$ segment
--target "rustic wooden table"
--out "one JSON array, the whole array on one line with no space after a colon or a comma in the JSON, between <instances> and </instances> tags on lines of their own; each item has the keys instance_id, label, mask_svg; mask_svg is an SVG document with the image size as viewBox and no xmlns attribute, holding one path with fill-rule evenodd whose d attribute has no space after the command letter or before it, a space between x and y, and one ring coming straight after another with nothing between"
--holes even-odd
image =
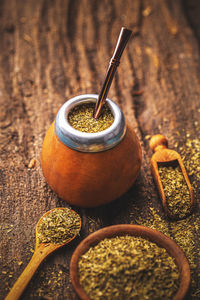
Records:
<instances>
[{"instance_id":1,"label":"rustic wooden table","mask_svg":"<svg viewBox=\"0 0 200 300\"><path fill-rule=\"evenodd\" d=\"M200 299L200 284L198 275L200 270L199 243L199 194L200 148L198 139L200 132L200 81L199 77L200 65L199 47L200 39L200 24L199 20L200 4L198 0L166 0L162 1L152 0L114 0L110 1L102 0L91 1L87 0L26 0L0 0L0 117L1 165L0 178L1 182L0 223L1 240L0 245L0 298L4 298L31 258L35 241L35 225L43 213L54 207L63 207L68 205L51 191L42 174L40 164L40 156L43 139L60 106L68 99L79 94L99 92L109 60L112 54L121 26L133 29L134 33L126 49L108 96L120 105L126 117L132 124L141 142L143 153L143 163L138 179L129 191L121 198L106 206L94 209L73 208L81 215L83 223L81 234L73 243L53 254L42 264L23 295L21 299L78 299L70 282L69 275L69 264L72 253L81 240L93 231L108 225L126 223L146 225L159 230L170 236L181 246L189 260L192 273L192 285L188 299ZM160 132L168 137L170 147L181 152L187 147L185 161L189 169L193 168L192 182L195 188L197 206L192 216L181 222L172 222L165 217L157 191L151 174L149 161L152 155L149 145L149 136ZM196 138L195 148L191 154L189 143L193 143ZM29 166L31 159L35 159L35 165Z\"/></svg>"}]
</instances>

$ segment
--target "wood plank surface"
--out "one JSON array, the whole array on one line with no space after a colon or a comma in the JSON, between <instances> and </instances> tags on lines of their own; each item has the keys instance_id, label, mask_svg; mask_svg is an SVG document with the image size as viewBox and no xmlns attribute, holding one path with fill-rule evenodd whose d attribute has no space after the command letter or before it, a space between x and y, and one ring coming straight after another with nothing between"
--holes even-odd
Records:
<instances>
[{"instance_id":1,"label":"wood plank surface","mask_svg":"<svg viewBox=\"0 0 200 300\"><path fill-rule=\"evenodd\" d=\"M112 55L121 26L125 26L132 29L134 33L122 57L121 62L108 96L119 104L127 118L132 124L141 142L143 153L142 167L137 181L126 194L107 206L91 209L74 208L82 217L83 225L80 237L69 245L55 253L43 263L23 295L21 299L78 299L70 282L69 275L69 264L72 253L81 240L91 232L108 225L128 223L146 225L157 229L172 237L184 250L189 260L192 273L192 283L188 299L200 299L200 283L199 230L200 222L199 205L200 201L199 186L200 156L196 158L199 168L195 170L191 179L194 185L197 205L192 216L183 222L171 222L165 217L151 173L149 163L152 153L149 147L149 136L159 133L166 135L170 147L181 152L189 140L198 139L200 134L200 58L199 54L200 38L200 24L199 20L200 6L198 0L165 0L161 1L153 0L92 0L0 0L0 140L1 144L0 159L1 168L0 173L1 188L0 213L0 298L4 299L6 295L31 258L35 242L35 226L41 215L51 208L69 206L66 202L58 198L51 190L43 177L40 165L40 154L44 137L60 106L67 100L76 95L90 93L98 93L104 78L109 60ZM191 157L186 153L185 161L189 166ZM34 167L30 168L29 164L32 159L36 159Z\"/></svg>"}]
</instances>

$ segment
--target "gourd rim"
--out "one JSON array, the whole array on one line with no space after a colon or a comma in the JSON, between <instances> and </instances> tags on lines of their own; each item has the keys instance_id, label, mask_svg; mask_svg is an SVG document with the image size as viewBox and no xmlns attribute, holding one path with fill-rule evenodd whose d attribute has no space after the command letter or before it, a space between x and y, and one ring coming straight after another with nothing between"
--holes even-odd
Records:
<instances>
[{"instance_id":1,"label":"gourd rim","mask_svg":"<svg viewBox=\"0 0 200 300\"><path fill-rule=\"evenodd\" d=\"M98 100L98 95L94 94L87 94L83 95L80 95L73 98L64 103L58 112L56 119L55 126L55 132L60 141L70 148L78 151L87 152L97 152L106 150L112 148L116 145L122 140L125 135L126 130L125 121L124 115L119 107L115 102L108 98L106 99L106 103L107 103L113 115L114 120L110 127L100 132L94 133L88 133L79 131L75 129L69 124L68 119L68 114L74 107L83 103L88 103L92 102L94 103Z\"/></svg>"}]
</instances>

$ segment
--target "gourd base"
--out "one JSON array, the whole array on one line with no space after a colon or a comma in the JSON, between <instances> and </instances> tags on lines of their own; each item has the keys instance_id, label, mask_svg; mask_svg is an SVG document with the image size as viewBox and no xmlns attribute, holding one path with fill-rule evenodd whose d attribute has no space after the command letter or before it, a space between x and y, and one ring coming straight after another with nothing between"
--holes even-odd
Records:
<instances>
[{"instance_id":1,"label":"gourd base","mask_svg":"<svg viewBox=\"0 0 200 300\"><path fill-rule=\"evenodd\" d=\"M55 134L54 129L54 122L49 129L44 140L42 151L41 162L43 173L47 181L50 186L60 198L66 200L69 204L82 207L96 207L108 203L124 194L133 184L137 176L141 166L141 148L137 137L133 130L128 125L126 134L123 140L116 146L111 149L105 151L94 153L86 153L73 150L62 143Z\"/></svg>"}]
</instances>

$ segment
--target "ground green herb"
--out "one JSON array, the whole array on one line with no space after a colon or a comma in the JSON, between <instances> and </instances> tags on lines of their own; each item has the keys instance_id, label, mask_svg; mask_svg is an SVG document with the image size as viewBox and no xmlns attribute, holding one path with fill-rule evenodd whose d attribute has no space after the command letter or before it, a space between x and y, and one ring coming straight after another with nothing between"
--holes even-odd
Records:
<instances>
[{"instance_id":1,"label":"ground green herb","mask_svg":"<svg viewBox=\"0 0 200 300\"><path fill-rule=\"evenodd\" d=\"M94 119L93 116L94 111L95 107L95 103L85 103L76 106L71 110L68 116L68 120L69 124L77 130L84 132L90 133L94 133L102 131L106 129L111 126L114 120L114 118L108 105L103 105L101 114L98 119Z\"/></svg>"},{"instance_id":2,"label":"ground green herb","mask_svg":"<svg viewBox=\"0 0 200 300\"><path fill-rule=\"evenodd\" d=\"M193 213L192 218L187 219L185 223L181 224L182 228L177 228L177 232L179 236L179 241L178 241L184 250L190 262L192 279L191 295L190 298L195 300L200 299L200 279L199 275L200 259L200 239L199 235L200 225L200 213L199 209L200 189L200 139L196 137L194 138L191 136L197 136L193 130L192 134L182 129L180 133L176 133L181 137L180 141L176 143L177 150L180 154L183 160L193 188L195 197L197 204ZM195 124L199 133L200 127L196 121ZM193 238L191 237L193 233ZM200 109L197 110L200 112Z\"/></svg>"},{"instance_id":3,"label":"ground green herb","mask_svg":"<svg viewBox=\"0 0 200 300\"><path fill-rule=\"evenodd\" d=\"M180 166L159 166L158 171L159 169L159 174L162 182L165 195L168 208L172 216L177 216L178 218L182 218L186 216L190 213L191 209L191 202L190 193L186 182L182 172L180 168Z\"/></svg>"},{"instance_id":4,"label":"ground green herb","mask_svg":"<svg viewBox=\"0 0 200 300\"><path fill-rule=\"evenodd\" d=\"M192 139L188 137L185 144L179 147L179 151L181 155L184 162L184 164L191 179L194 190L197 189L198 184L200 181L200 140L196 138L194 139Z\"/></svg>"},{"instance_id":5,"label":"ground green herb","mask_svg":"<svg viewBox=\"0 0 200 300\"><path fill-rule=\"evenodd\" d=\"M80 217L77 213L72 210L68 208L64 208L66 209L56 209L51 212L45 217L44 217L42 221L38 227L38 235L39 243L45 243L62 244L68 241L79 233L80 229L80 221L81 223Z\"/></svg>"},{"instance_id":6,"label":"ground green herb","mask_svg":"<svg viewBox=\"0 0 200 300\"><path fill-rule=\"evenodd\" d=\"M194 294L199 290L200 290L199 286L200 282L198 276L197 270L197 265L200 260L199 242L200 218L200 214L194 214L183 220L176 221L176 222L168 220L163 219L159 214L155 208L150 207L150 215L142 213L142 215L130 223L135 224L146 226L160 231L168 236L174 240L181 248L184 252L189 262L192 277L191 286L191 292L190 299L197 300L198 298Z\"/></svg>"},{"instance_id":7,"label":"ground green herb","mask_svg":"<svg viewBox=\"0 0 200 300\"><path fill-rule=\"evenodd\" d=\"M117 300L124 299L128 300L133 299L171 299L178 289L179 281L179 272L173 258L169 256L166 250L147 240L142 238L129 235L104 239L95 246L91 247L79 260L79 272L80 282L82 286L91 299Z\"/></svg>"}]
</instances>

